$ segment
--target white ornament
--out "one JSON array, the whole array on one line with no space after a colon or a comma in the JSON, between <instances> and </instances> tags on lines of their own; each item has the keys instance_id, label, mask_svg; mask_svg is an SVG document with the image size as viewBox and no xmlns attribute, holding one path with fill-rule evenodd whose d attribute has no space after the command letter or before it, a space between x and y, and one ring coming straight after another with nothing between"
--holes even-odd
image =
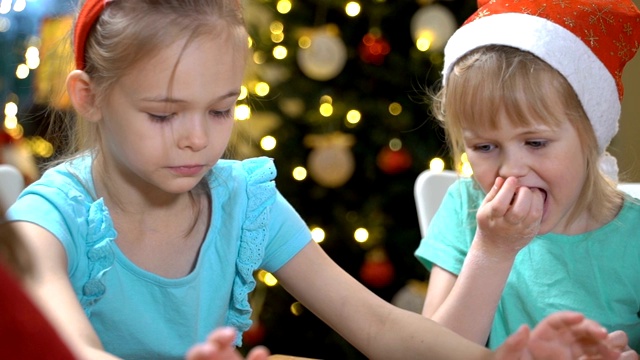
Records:
<instances>
[{"instance_id":1,"label":"white ornament","mask_svg":"<svg viewBox=\"0 0 640 360\"><path fill-rule=\"evenodd\" d=\"M431 43L429 49L433 51L441 51L444 47L449 38L453 35L457 28L457 23L453 14L445 6L438 4L432 4L420 8L414 15L411 20L410 27L414 43L420 38L427 38Z\"/></svg>"},{"instance_id":2,"label":"white ornament","mask_svg":"<svg viewBox=\"0 0 640 360\"><path fill-rule=\"evenodd\" d=\"M309 48L299 49L297 55L297 61L300 68L305 75L312 79L320 81L325 81L333 78L339 74L345 66L347 58L347 49L342 39L325 30L317 30L310 36L311 42Z\"/></svg>"},{"instance_id":3,"label":"white ornament","mask_svg":"<svg viewBox=\"0 0 640 360\"><path fill-rule=\"evenodd\" d=\"M355 142L353 135L335 132L330 134L318 135L313 134L305 136L304 143L312 149L307 160L307 165L310 176L319 184L328 188L336 188L342 186L350 179L354 172L355 168L355 158L350 148Z\"/></svg>"}]
</instances>

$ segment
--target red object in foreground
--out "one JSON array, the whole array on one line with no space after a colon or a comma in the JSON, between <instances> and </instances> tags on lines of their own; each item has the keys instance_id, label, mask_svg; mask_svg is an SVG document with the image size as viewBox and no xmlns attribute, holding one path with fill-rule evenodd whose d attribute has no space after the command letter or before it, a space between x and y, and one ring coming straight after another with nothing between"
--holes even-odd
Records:
<instances>
[{"instance_id":1,"label":"red object in foreground","mask_svg":"<svg viewBox=\"0 0 640 360\"><path fill-rule=\"evenodd\" d=\"M14 275L10 273L4 265L0 264L0 359L43 359L60 360L75 359L71 352L48 321L27 295Z\"/></svg>"}]
</instances>

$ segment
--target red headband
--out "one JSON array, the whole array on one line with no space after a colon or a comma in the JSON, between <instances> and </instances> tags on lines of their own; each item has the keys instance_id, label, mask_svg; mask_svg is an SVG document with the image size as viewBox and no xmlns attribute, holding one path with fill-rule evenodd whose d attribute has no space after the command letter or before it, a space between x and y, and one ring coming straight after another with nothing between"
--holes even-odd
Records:
<instances>
[{"instance_id":1,"label":"red headband","mask_svg":"<svg viewBox=\"0 0 640 360\"><path fill-rule=\"evenodd\" d=\"M78 15L74 35L75 63L77 69L84 70L85 66L85 47L88 34L95 23L106 6L106 4L112 0L87 0L83 5Z\"/></svg>"}]
</instances>

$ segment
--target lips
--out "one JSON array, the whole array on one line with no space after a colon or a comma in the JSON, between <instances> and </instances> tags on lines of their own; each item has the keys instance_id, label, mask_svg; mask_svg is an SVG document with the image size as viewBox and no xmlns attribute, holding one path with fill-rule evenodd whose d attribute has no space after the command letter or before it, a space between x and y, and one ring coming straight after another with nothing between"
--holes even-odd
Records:
<instances>
[{"instance_id":1,"label":"lips","mask_svg":"<svg viewBox=\"0 0 640 360\"><path fill-rule=\"evenodd\" d=\"M197 175L203 171L204 167L204 165L185 165L183 166L179 166L169 167L170 171L177 175L182 176L193 176Z\"/></svg>"}]
</instances>

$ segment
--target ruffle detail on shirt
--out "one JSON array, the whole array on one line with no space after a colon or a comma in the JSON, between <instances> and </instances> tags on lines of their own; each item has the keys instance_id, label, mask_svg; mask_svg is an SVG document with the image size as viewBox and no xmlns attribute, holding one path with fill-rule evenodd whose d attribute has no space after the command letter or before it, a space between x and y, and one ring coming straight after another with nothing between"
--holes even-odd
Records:
<instances>
[{"instance_id":1,"label":"ruffle detail on shirt","mask_svg":"<svg viewBox=\"0 0 640 360\"><path fill-rule=\"evenodd\" d=\"M274 180L277 172L271 159L262 157L243 161L242 166L248 175L247 184L247 195L248 201L246 218L242 227L238 258L236 264L237 274L235 278L232 293L232 298L228 320L228 324L236 328L241 333L249 329L252 323L250 318L252 310L248 298L249 293L254 290L256 283L253 275L260 265L264 257L266 245L268 241L269 210L276 197L276 190ZM238 336L236 342L239 346L242 341L242 336Z\"/></svg>"},{"instance_id":2,"label":"ruffle detail on shirt","mask_svg":"<svg viewBox=\"0 0 640 360\"><path fill-rule=\"evenodd\" d=\"M115 255L110 245L117 235L113 223L103 199L99 199L89 205L88 217L87 222L88 227L87 234L87 253L89 276L87 280L82 287L82 292L80 301L87 316L90 316L92 306L98 302L105 293L106 289L103 279L105 273L111 269L115 260Z\"/></svg>"}]
</instances>

